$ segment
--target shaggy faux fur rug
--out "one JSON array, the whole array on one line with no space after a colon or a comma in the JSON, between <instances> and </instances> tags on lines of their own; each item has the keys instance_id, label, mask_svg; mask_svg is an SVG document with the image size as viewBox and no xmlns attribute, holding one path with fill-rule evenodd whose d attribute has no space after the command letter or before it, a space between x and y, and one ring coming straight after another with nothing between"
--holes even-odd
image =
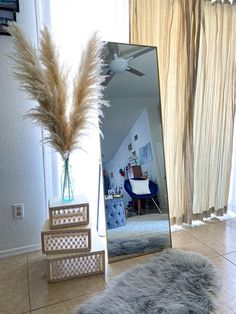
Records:
<instances>
[{"instance_id":1,"label":"shaggy faux fur rug","mask_svg":"<svg viewBox=\"0 0 236 314\"><path fill-rule=\"evenodd\" d=\"M165 251L160 255L153 258L149 263L138 266L118 276L102 294L96 296L88 302L80 306L77 314L137 314L142 313L155 314L159 313L166 314L207 314L214 313L216 296L219 289L219 283L216 271L212 263L206 258L197 253L180 251L180 250L169 249Z\"/></svg>"},{"instance_id":2,"label":"shaggy faux fur rug","mask_svg":"<svg viewBox=\"0 0 236 314\"><path fill-rule=\"evenodd\" d=\"M108 239L109 256L110 258L118 256L125 255L141 253L147 253L153 250L157 251L165 248L170 247L170 238L169 233L157 233L159 234L154 234L132 238L128 238L124 240L120 239L121 240L117 239L113 241L112 239Z\"/></svg>"}]
</instances>

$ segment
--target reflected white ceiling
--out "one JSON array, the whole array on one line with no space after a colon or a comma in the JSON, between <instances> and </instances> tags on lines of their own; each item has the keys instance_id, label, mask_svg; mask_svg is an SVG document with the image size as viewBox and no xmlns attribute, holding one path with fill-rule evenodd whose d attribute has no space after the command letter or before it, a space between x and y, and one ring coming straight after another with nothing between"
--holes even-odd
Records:
<instances>
[{"instance_id":1,"label":"reflected white ceiling","mask_svg":"<svg viewBox=\"0 0 236 314\"><path fill-rule=\"evenodd\" d=\"M101 142L103 164L112 158L123 141L139 116L145 107L148 106L159 105L160 101L159 97L156 55L156 49L153 50L130 61L129 60L129 65L145 73L145 76L137 76L127 71L115 74L105 90L105 98L110 101L110 107L103 109L104 117L102 120L103 123L101 127L104 138ZM119 48L121 52L121 56L127 57L133 53L143 49L143 46L138 46L119 44ZM105 51L105 56L108 56L108 51Z\"/></svg>"}]
</instances>

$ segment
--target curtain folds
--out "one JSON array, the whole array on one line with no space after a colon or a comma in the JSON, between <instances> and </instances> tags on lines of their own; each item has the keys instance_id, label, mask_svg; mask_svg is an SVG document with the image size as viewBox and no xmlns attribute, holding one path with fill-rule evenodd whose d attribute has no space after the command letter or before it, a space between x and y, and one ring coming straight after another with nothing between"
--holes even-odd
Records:
<instances>
[{"instance_id":1,"label":"curtain folds","mask_svg":"<svg viewBox=\"0 0 236 314\"><path fill-rule=\"evenodd\" d=\"M148 0L144 1L130 0L130 39L131 43L157 46L158 51L164 137L169 203L172 224L191 223L192 218L202 218L215 211L223 211L227 203L230 166L230 161L232 154L233 100L235 72L236 40L235 29L235 20L236 8L232 6L213 5L203 0Z\"/></svg>"},{"instance_id":2,"label":"curtain folds","mask_svg":"<svg viewBox=\"0 0 236 314\"><path fill-rule=\"evenodd\" d=\"M203 217L207 215L207 210L213 208L222 214L226 209L228 199L232 153L232 148L234 109L234 99L236 74L235 70L236 52L236 6L218 5L213 6L207 2L202 6L202 14L200 34L199 53L195 101L193 141L194 153L194 182L193 213L196 214L202 213Z\"/></svg>"}]
</instances>

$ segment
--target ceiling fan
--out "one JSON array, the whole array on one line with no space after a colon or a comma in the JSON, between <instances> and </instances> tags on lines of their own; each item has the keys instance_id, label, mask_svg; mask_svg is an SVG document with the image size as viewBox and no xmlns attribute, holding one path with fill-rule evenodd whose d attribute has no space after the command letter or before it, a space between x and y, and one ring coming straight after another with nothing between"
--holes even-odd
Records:
<instances>
[{"instance_id":1,"label":"ceiling fan","mask_svg":"<svg viewBox=\"0 0 236 314\"><path fill-rule=\"evenodd\" d=\"M102 83L106 86L107 86L115 74L127 71L135 75L140 76L140 77L145 75L145 73L130 66L129 65L129 61L130 61L154 49L155 48L151 47L144 48L134 53L125 59L121 54L117 43L108 42L107 47L108 47L109 55L110 62L105 62L104 64L104 68L108 68L107 69L105 73L106 77L104 83Z\"/></svg>"}]
</instances>

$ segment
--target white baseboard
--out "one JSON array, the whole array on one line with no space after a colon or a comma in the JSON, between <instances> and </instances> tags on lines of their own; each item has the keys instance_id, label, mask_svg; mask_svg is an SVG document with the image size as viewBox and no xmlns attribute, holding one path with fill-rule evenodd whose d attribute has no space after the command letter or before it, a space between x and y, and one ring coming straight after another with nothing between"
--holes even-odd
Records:
<instances>
[{"instance_id":1,"label":"white baseboard","mask_svg":"<svg viewBox=\"0 0 236 314\"><path fill-rule=\"evenodd\" d=\"M27 246L16 248L0 251L0 258L12 256L20 254L34 251L42 249L41 248L41 244L39 243L37 244L35 244Z\"/></svg>"}]
</instances>

